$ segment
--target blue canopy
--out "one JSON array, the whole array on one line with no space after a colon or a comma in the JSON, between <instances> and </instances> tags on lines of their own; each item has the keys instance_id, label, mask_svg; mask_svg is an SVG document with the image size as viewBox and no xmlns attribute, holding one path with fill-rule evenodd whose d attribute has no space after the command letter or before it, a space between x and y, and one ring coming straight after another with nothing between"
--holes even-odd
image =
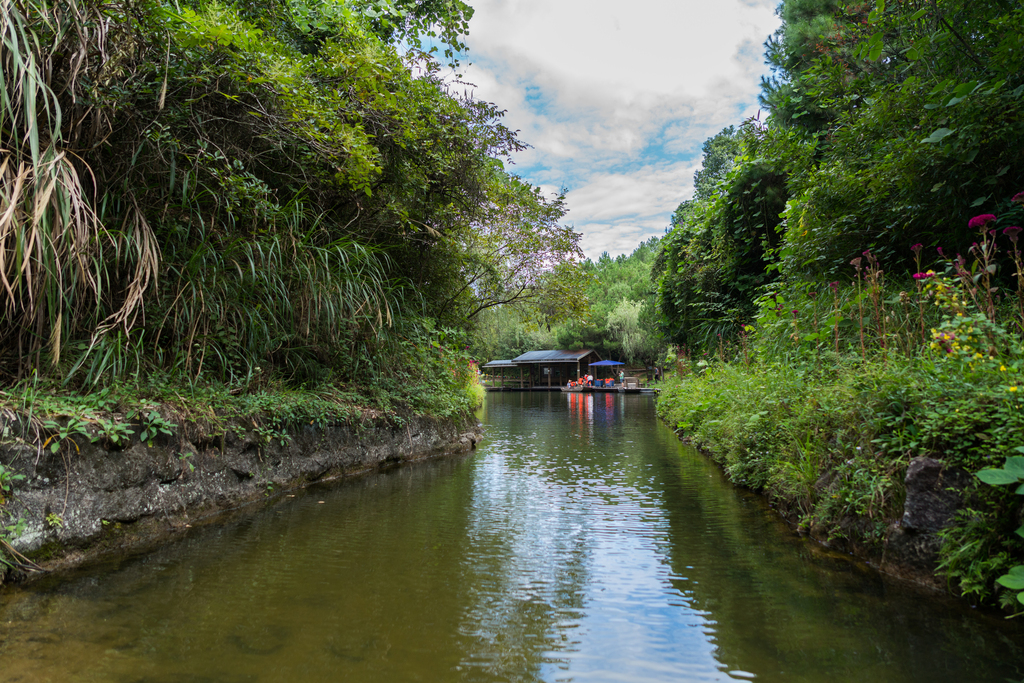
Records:
<instances>
[{"instance_id":1,"label":"blue canopy","mask_svg":"<svg viewBox=\"0 0 1024 683\"><path fill-rule=\"evenodd\" d=\"M624 363L616 361L608 360L603 361L599 361L594 363L590 363L589 366L609 366L624 365Z\"/></svg>"}]
</instances>

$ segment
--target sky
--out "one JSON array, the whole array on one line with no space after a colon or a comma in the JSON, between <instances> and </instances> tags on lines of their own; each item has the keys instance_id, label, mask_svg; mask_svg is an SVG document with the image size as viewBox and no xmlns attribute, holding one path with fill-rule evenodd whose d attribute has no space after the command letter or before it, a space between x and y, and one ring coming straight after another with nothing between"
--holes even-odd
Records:
<instances>
[{"instance_id":1,"label":"sky","mask_svg":"<svg viewBox=\"0 0 1024 683\"><path fill-rule=\"evenodd\" d=\"M703 140L758 113L757 97L761 75L767 73L762 44L780 23L774 12L778 0L637 0L627 3L604 0L470 0L475 12L466 41L470 49L460 70L474 95L507 110L504 123L532 148L516 155L511 171L552 194L565 187L569 212L564 221L582 234L581 244L587 257L595 259L605 250L613 256L630 253L647 237L663 235L677 204L692 196L694 171L699 167Z\"/></svg>"}]
</instances>

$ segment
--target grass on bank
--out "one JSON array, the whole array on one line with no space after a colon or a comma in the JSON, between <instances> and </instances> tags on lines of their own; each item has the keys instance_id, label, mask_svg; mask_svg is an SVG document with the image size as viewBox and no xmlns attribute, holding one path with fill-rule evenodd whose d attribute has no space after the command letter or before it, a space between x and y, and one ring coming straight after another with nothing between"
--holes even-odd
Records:
<instances>
[{"instance_id":1,"label":"grass on bank","mask_svg":"<svg viewBox=\"0 0 1024 683\"><path fill-rule=\"evenodd\" d=\"M93 439L123 448L135 437L146 443L161 434L174 435L180 424L194 424L208 437L224 433L235 419L246 417L261 440L287 442L301 427L347 425L358 431L366 424L385 422L399 427L412 415L457 419L475 410L483 401L484 391L464 344L417 343L407 340L403 363L386 376L378 376L365 385L325 381L313 386L293 386L278 378L262 375L260 369L244 383L195 382L178 375L156 372L127 381L87 390L70 390L56 379L32 378L0 391L0 444L23 444L60 451L70 437ZM0 458L0 583L7 569L20 563L8 540L20 533L23 522L8 511L7 503L16 496L26 473L14 471ZM63 452L72 459L74 451L65 447ZM57 516L48 523L61 524Z\"/></svg>"},{"instance_id":2,"label":"grass on bank","mask_svg":"<svg viewBox=\"0 0 1024 683\"><path fill-rule=\"evenodd\" d=\"M1008 229L1017 276L999 281L995 278L996 232L983 222L973 264L958 256L914 276L912 287L900 292L898 283L887 282L868 252L853 262L856 277L848 288L833 282L822 286L823 296L810 291L765 296L757 325L748 327L735 345L724 344L699 358L690 358L682 348L669 356L676 372L666 382L657 405L662 418L721 464L734 482L763 492L798 520L799 526L833 540L844 538L880 552L887 535L903 515L905 471L913 457L928 456L976 476L953 526L943 531L938 574L948 579L951 589L978 600L1021 611L1024 601L1024 487L1011 469L1024 449L1024 271L1016 240L1020 228Z\"/></svg>"},{"instance_id":3,"label":"grass on bank","mask_svg":"<svg viewBox=\"0 0 1024 683\"><path fill-rule=\"evenodd\" d=\"M1006 392L1000 376L968 377L926 359L864 360L851 354L804 365L713 363L701 372L682 371L666 380L658 404L659 415L720 463L733 482L761 491L798 519L800 526L834 540L844 538L880 551L889 528L901 519L905 494L903 482L911 458L928 455L973 473L1002 464L1006 454L1024 446L1024 414L1018 393ZM1014 532L1019 524L1020 498L1002 488L979 485L968 496L971 502L954 527L946 531L940 571L956 590L985 601L1001 592L994 580L1020 561L1023 543Z\"/></svg>"}]
</instances>

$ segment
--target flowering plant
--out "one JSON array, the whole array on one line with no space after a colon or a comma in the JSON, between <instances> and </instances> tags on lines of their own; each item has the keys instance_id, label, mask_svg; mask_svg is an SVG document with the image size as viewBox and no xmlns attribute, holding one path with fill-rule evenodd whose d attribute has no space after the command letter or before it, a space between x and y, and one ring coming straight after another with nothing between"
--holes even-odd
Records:
<instances>
[{"instance_id":1,"label":"flowering plant","mask_svg":"<svg viewBox=\"0 0 1024 683\"><path fill-rule=\"evenodd\" d=\"M972 229L980 229L997 220L996 216L992 214L981 214L970 219L967 226Z\"/></svg>"}]
</instances>

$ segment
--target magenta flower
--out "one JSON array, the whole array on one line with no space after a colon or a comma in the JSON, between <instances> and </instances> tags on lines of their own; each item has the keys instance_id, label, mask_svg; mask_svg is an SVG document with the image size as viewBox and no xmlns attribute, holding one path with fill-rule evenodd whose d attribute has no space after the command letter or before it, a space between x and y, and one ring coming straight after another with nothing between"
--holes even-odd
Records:
<instances>
[{"instance_id":1,"label":"magenta flower","mask_svg":"<svg viewBox=\"0 0 1024 683\"><path fill-rule=\"evenodd\" d=\"M919 272L914 274L913 273L913 278L919 280L934 277L934 273L928 272Z\"/></svg>"},{"instance_id":2,"label":"magenta flower","mask_svg":"<svg viewBox=\"0 0 1024 683\"><path fill-rule=\"evenodd\" d=\"M923 248L923 244L921 243L917 243L911 246L911 250L916 254L920 253L920 252Z\"/></svg>"},{"instance_id":3,"label":"magenta flower","mask_svg":"<svg viewBox=\"0 0 1024 683\"><path fill-rule=\"evenodd\" d=\"M1019 234L1022 230L1022 228L1018 226L1009 226L1003 230L1003 234L1007 235L1012 242L1016 244L1018 240Z\"/></svg>"},{"instance_id":4,"label":"magenta flower","mask_svg":"<svg viewBox=\"0 0 1024 683\"><path fill-rule=\"evenodd\" d=\"M837 292L839 287L839 282L837 281L833 281L829 283L829 287L835 292Z\"/></svg>"},{"instance_id":5,"label":"magenta flower","mask_svg":"<svg viewBox=\"0 0 1024 683\"><path fill-rule=\"evenodd\" d=\"M937 247L937 253L938 253L940 257L945 258L942 247Z\"/></svg>"},{"instance_id":6,"label":"magenta flower","mask_svg":"<svg viewBox=\"0 0 1024 683\"><path fill-rule=\"evenodd\" d=\"M1024 204L1024 191L1023 191L1016 194L1011 198L1011 202Z\"/></svg>"},{"instance_id":7,"label":"magenta flower","mask_svg":"<svg viewBox=\"0 0 1024 683\"><path fill-rule=\"evenodd\" d=\"M987 226L987 224L996 220L996 216L992 214L982 214L971 218L967 226L972 229L979 229Z\"/></svg>"}]
</instances>

